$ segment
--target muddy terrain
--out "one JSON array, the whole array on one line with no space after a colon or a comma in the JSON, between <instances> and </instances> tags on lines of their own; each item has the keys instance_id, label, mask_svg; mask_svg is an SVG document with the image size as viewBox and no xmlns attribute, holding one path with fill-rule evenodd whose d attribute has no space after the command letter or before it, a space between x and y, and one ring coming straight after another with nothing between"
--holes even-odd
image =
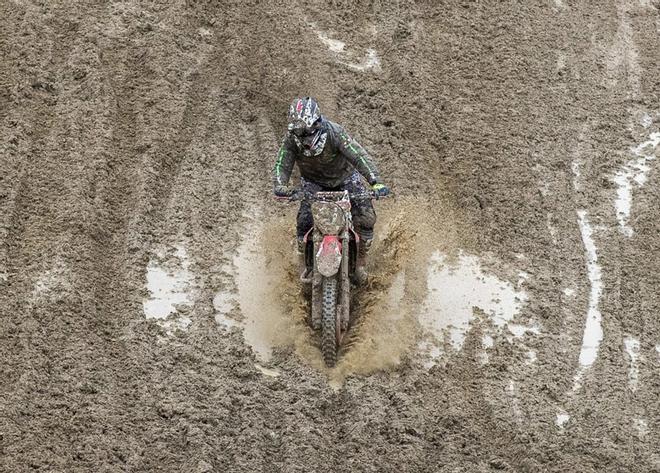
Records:
<instances>
[{"instance_id":1,"label":"muddy terrain","mask_svg":"<svg viewBox=\"0 0 660 473\"><path fill-rule=\"evenodd\" d=\"M242 472L660 472L660 139L660 5L657 0L407 1L386 2L333 0L40 2L33 0L3 0L0 9L0 471L99 472L131 471ZM296 280L292 240L296 207L272 201L270 175L292 97L316 95L326 116L343 124L372 154L396 197L375 203L379 217L369 285L356 295L356 322L337 368L324 368L315 335L303 324L306 308Z\"/></svg>"}]
</instances>

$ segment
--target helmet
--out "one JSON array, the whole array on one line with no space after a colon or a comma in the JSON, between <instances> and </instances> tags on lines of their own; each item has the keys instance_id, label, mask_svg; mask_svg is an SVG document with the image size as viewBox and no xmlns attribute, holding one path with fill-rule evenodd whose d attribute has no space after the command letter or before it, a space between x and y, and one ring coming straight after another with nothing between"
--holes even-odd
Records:
<instances>
[{"instance_id":1,"label":"helmet","mask_svg":"<svg viewBox=\"0 0 660 473\"><path fill-rule=\"evenodd\" d=\"M303 154L307 156L316 156L322 152L326 142L327 137L327 133L323 125L323 119L317 102L314 98L308 97L294 99L289 107L288 120L288 132L293 135L294 141Z\"/></svg>"}]
</instances>

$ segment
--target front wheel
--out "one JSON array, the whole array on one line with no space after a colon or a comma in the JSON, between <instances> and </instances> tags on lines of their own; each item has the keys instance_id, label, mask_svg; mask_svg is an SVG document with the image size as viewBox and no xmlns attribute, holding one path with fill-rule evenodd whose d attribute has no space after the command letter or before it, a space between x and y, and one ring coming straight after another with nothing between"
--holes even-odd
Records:
<instances>
[{"instance_id":1,"label":"front wheel","mask_svg":"<svg viewBox=\"0 0 660 473\"><path fill-rule=\"evenodd\" d=\"M323 277L322 284L322 301L321 314L322 318L321 337L322 352L326 365L330 367L335 366L337 359L338 345L336 308L337 310L337 282L336 275L332 277Z\"/></svg>"}]
</instances>

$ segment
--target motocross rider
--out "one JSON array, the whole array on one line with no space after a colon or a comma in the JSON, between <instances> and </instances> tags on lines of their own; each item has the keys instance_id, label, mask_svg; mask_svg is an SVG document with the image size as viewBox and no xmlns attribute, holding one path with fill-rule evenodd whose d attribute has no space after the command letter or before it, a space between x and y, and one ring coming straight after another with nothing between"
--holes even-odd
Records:
<instances>
[{"instance_id":1,"label":"motocross rider","mask_svg":"<svg viewBox=\"0 0 660 473\"><path fill-rule=\"evenodd\" d=\"M389 194L389 189L381 180L377 169L368 153L340 126L321 115L317 101L312 97L295 98L289 107L287 131L280 147L273 172L274 194L278 197L290 197L296 190L287 186L295 163L298 165L301 177L301 186L303 191L310 192L347 190L352 194L367 194L365 179L378 198ZM359 284L367 280L366 257L373 239L373 229L377 218L370 199L351 199L351 210L354 227L360 238L359 250L356 263L355 278ZM298 211L297 222L297 232L298 252L302 271L305 272L304 257L304 236L313 227L313 221L310 201L303 200Z\"/></svg>"}]
</instances>

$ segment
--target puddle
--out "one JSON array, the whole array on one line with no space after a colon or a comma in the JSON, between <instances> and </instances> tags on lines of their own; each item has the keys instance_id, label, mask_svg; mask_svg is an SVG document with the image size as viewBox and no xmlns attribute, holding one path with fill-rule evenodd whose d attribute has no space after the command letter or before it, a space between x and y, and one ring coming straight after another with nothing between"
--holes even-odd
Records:
<instances>
[{"instance_id":1,"label":"puddle","mask_svg":"<svg viewBox=\"0 0 660 473\"><path fill-rule=\"evenodd\" d=\"M561 72L565 70L566 68L566 60L567 58L565 53L559 52L556 63L556 67L555 68L556 72Z\"/></svg>"},{"instance_id":2,"label":"puddle","mask_svg":"<svg viewBox=\"0 0 660 473\"><path fill-rule=\"evenodd\" d=\"M432 255L429 263L427 284L428 293L419 316L419 321L423 328L436 338L436 343L443 341L447 337L450 344L454 349L460 350L464 342L470 323L474 316L473 309L478 308L490 317L495 326L502 328L519 312L527 297L525 292L518 289L512 284L482 271L478 257L460 254L456 261L448 262L445 256L437 252ZM438 357L441 353L440 345L425 341L420 344L420 348L428 352L431 357ZM522 333L538 330L513 324L509 329L514 333ZM484 338L484 346L492 345L492 338Z\"/></svg>"},{"instance_id":3,"label":"puddle","mask_svg":"<svg viewBox=\"0 0 660 473\"><path fill-rule=\"evenodd\" d=\"M482 336L482 350L477 354L478 358L481 365L485 365L489 362L490 358L488 353L488 349L494 347L494 338L490 335L486 334Z\"/></svg>"},{"instance_id":4,"label":"puddle","mask_svg":"<svg viewBox=\"0 0 660 473\"><path fill-rule=\"evenodd\" d=\"M601 325L601 314L598 307L602 292L601 269L598 261L596 247L593 238L593 230L587 218L586 211L578 210L578 221L586 254L588 275L590 281L591 287L589 298L589 303L579 360L581 370L576 377L576 388L582 375L581 371L587 368L593 364L597 357L599 346L603 337L603 333Z\"/></svg>"},{"instance_id":5,"label":"puddle","mask_svg":"<svg viewBox=\"0 0 660 473\"><path fill-rule=\"evenodd\" d=\"M345 47L345 43L339 40L329 38L326 34L322 32L317 30L316 33L318 37L328 48L331 52L339 53L343 51Z\"/></svg>"},{"instance_id":6,"label":"puddle","mask_svg":"<svg viewBox=\"0 0 660 473\"><path fill-rule=\"evenodd\" d=\"M649 432L648 422L644 419L640 418L637 418L633 419L634 424L639 436L643 438L647 436Z\"/></svg>"},{"instance_id":7,"label":"puddle","mask_svg":"<svg viewBox=\"0 0 660 473\"><path fill-rule=\"evenodd\" d=\"M426 361L424 361L423 366L424 368L429 369L433 367L437 364L437 360L439 359L443 352L436 342L432 342L427 340L423 340L418 343L417 349L419 353L426 356ZM488 356L486 353L482 353L482 362L485 364L488 360Z\"/></svg>"},{"instance_id":8,"label":"puddle","mask_svg":"<svg viewBox=\"0 0 660 473\"><path fill-rule=\"evenodd\" d=\"M535 335L540 334L540 328L535 325L530 326L526 326L518 324L508 324L507 327L510 332L516 337L519 338L523 337L527 333L531 333Z\"/></svg>"},{"instance_id":9,"label":"puddle","mask_svg":"<svg viewBox=\"0 0 660 473\"><path fill-rule=\"evenodd\" d=\"M203 38L208 38L213 36L213 32L210 30L206 28L201 27L197 30L199 35Z\"/></svg>"},{"instance_id":10,"label":"puddle","mask_svg":"<svg viewBox=\"0 0 660 473\"><path fill-rule=\"evenodd\" d=\"M340 53L344 51L345 47L345 42L329 37L329 35L323 31L319 29L316 23L311 21L307 21L307 25L312 29L322 43L331 51L335 53Z\"/></svg>"},{"instance_id":11,"label":"puddle","mask_svg":"<svg viewBox=\"0 0 660 473\"><path fill-rule=\"evenodd\" d=\"M571 168L574 176L573 181L573 185L574 189L578 191L581 190L581 184L580 182L581 178L581 174L580 167L583 163L581 161L576 159L571 164Z\"/></svg>"},{"instance_id":12,"label":"puddle","mask_svg":"<svg viewBox=\"0 0 660 473\"><path fill-rule=\"evenodd\" d=\"M332 38L326 33L319 29L314 22L307 21L308 26L312 29L322 43L332 52L343 58L354 58L358 55L346 50L346 44L340 40ZM381 70L380 66L381 62L375 49L371 48L367 48L365 57L358 62L352 62L349 60L338 60L337 62L357 71L363 72L371 70L377 72Z\"/></svg>"},{"instance_id":13,"label":"puddle","mask_svg":"<svg viewBox=\"0 0 660 473\"><path fill-rule=\"evenodd\" d=\"M254 364L255 368L259 371L265 376L269 377L273 377L275 378L280 376L280 372L272 369L266 368L258 364Z\"/></svg>"},{"instance_id":14,"label":"puddle","mask_svg":"<svg viewBox=\"0 0 660 473\"><path fill-rule=\"evenodd\" d=\"M227 292L220 292L213 298L213 304L215 311L215 316L214 316L216 323L226 328L230 328L235 326L239 326L238 322L229 316L230 312L236 307L236 301L233 295Z\"/></svg>"},{"instance_id":15,"label":"puddle","mask_svg":"<svg viewBox=\"0 0 660 473\"><path fill-rule=\"evenodd\" d=\"M532 364L536 362L538 358L537 359L537 354L535 350L529 350L527 353L527 364Z\"/></svg>"},{"instance_id":16,"label":"puddle","mask_svg":"<svg viewBox=\"0 0 660 473\"><path fill-rule=\"evenodd\" d=\"M570 415L564 410L562 409L557 413L555 423L558 427L563 428L565 424L569 419L570 421Z\"/></svg>"},{"instance_id":17,"label":"puddle","mask_svg":"<svg viewBox=\"0 0 660 473\"><path fill-rule=\"evenodd\" d=\"M648 128L652 125L653 121L653 117L647 113L643 113L640 119L640 123L644 128Z\"/></svg>"},{"instance_id":18,"label":"puddle","mask_svg":"<svg viewBox=\"0 0 660 473\"><path fill-rule=\"evenodd\" d=\"M170 333L175 329L187 329L191 322L190 318L181 312L192 306L192 300L190 296L190 286L193 278L189 268L189 261L185 248L179 245L175 247L174 258L166 256L164 251L156 253L157 257L150 260L147 266L147 286L150 296L147 300L143 301L143 307L146 318L154 319Z\"/></svg>"},{"instance_id":19,"label":"puddle","mask_svg":"<svg viewBox=\"0 0 660 473\"><path fill-rule=\"evenodd\" d=\"M631 160L618 171L612 180L617 186L617 197L615 203L617 218L620 227L623 233L628 237L633 236L633 230L629 223L630 218L634 187L640 188L646 183L650 169L650 162L656 158L655 151L660 142L660 132L655 132L650 135L648 140L630 149L631 153L637 157Z\"/></svg>"},{"instance_id":20,"label":"puddle","mask_svg":"<svg viewBox=\"0 0 660 473\"><path fill-rule=\"evenodd\" d=\"M555 245L557 245L558 241L557 237L558 235L558 231L556 227L552 224L553 217L552 213L547 213L546 218L546 225L547 227L553 243Z\"/></svg>"},{"instance_id":21,"label":"puddle","mask_svg":"<svg viewBox=\"0 0 660 473\"><path fill-rule=\"evenodd\" d=\"M518 423L522 422L523 417L521 412L519 398L514 380L510 378L506 391L509 396L511 403L511 408L515 419Z\"/></svg>"},{"instance_id":22,"label":"puddle","mask_svg":"<svg viewBox=\"0 0 660 473\"><path fill-rule=\"evenodd\" d=\"M34 303L40 299L46 299L50 297L62 297L62 294L71 290L71 281L70 271L63 259L59 256L55 258L51 268L40 274L34 285L30 300L31 303Z\"/></svg>"},{"instance_id":23,"label":"puddle","mask_svg":"<svg viewBox=\"0 0 660 473\"><path fill-rule=\"evenodd\" d=\"M637 390L639 377L639 367L638 362L640 351L640 342L638 339L631 337L626 337L624 340L624 344L625 350L629 358L629 386L633 392Z\"/></svg>"},{"instance_id":24,"label":"puddle","mask_svg":"<svg viewBox=\"0 0 660 473\"><path fill-rule=\"evenodd\" d=\"M372 70L377 72L381 70L380 63L381 65L380 59L374 49L369 48L366 55L363 60L359 63L350 63L346 62L345 65L354 70L362 72Z\"/></svg>"}]
</instances>

